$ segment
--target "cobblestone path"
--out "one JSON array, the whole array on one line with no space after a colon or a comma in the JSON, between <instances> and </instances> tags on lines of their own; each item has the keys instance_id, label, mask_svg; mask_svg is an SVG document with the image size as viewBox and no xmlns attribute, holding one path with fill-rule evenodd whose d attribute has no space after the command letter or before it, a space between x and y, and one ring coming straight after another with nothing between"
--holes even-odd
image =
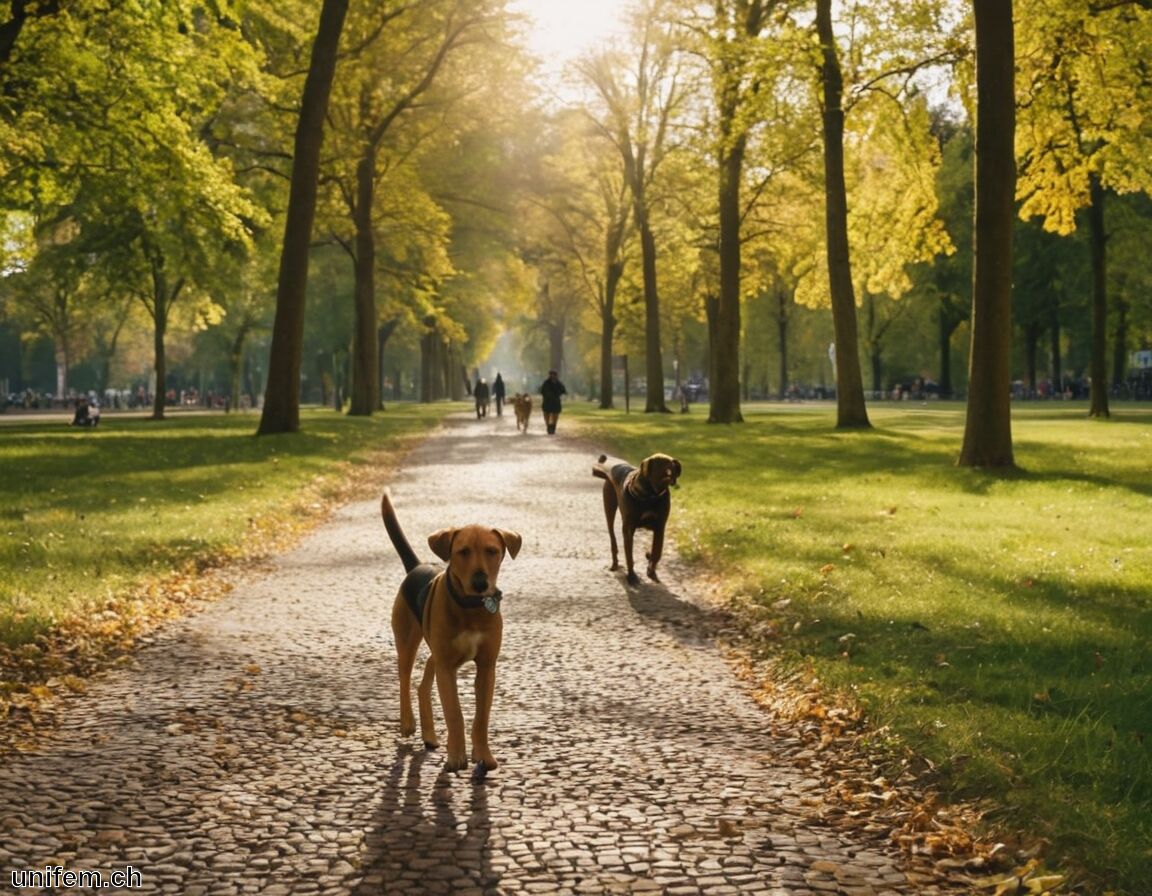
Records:
<instances>
[{"instance_id":1,"label":"cobblestone path","mask_svg":"<svg viewBox=\"0 0 1152 896\"><path fill-rule=\"evenodd\" d=\"M403 571L381 527L377 494L365 494L267 569L246 574L228 597L169 627L127 667L103 674L64 707L64 720L34 751L0 758L0 893L14 890L22 869L92 870L106 879L131 865L140 892L185 894L501 894L566 893L767 894L796 896L954 893L964 890L912 867L881 838L831 829L819 820L822 778L795 759L804 746L754 703L698 623L701 611L685 599L674 556L662 565L666 584L630 590L609 570L599 482L589 474L594 451L561 435L517 434L511 415L479 421L460 415L408 457L392 481L394 503L411 542L427 560L425 535L445 525L483 522L517 530L525 536L522 553L502 567L506 637L498 669L491 741L501 765L482 786L442 770L443 755L398 735L396 677L388 616ZM461 683L468 718L472 689Z\"/></svg>"}]
</instances>

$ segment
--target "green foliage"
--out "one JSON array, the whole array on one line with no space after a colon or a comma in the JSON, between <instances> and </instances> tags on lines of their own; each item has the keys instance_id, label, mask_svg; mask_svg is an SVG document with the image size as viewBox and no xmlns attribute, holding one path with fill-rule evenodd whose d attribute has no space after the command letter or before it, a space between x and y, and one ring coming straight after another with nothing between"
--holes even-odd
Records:
<instances>
[{"instance_id":1,"label":"green foliage","mask_svg":"<svg viewBox=\"0 0 1152 896\"><path fill-rule=\"evenodd\" d=\"M987 800L991 824L1051 841L1050 859L1071 863L1096 888L1142 893L1152 839L1152 671L1148 658L1152 621L1148 605L1147 454L1152 445L1152 414L1138 409L1105 426L1083 419L1083 405L1016 409L1013 424L1019 472L1003 475L954 467L964 412L947 404L906 409L871 407L872 434L834 432L823 408L747 409L738 440L730 427L706 426L699 412L673 418L596 413L581 419L583 438L633 460L658 450L673 454L685 464L670 531L682 555L724 575L735 606L752 615L764 651L783 673L810 666L825 685L866 709L872 726L896 735L939 769L941 786L957 796Z\"/></svg>"},{"instance_id":2,"label":"green foliage","mask_svg":"<svg viewBox=\"0 0 1152 896\"><path fill-rule=\"evenodd\" d=\"M1128 3L1114 4L1088 14L1082 2L1045 3L1026 0L1017 8L1020 106L1018 151L1021 161L1017 195L1021 199L1020 216L1041 218L1047 228L1064 235L1076 229L1076 212L1090 203L1089 179L1094 175L1115 192L1147 191L1152 185L1149 145L1151 137L1143 112L1152 100L1148 80L1134 60L1143 59L1152 45L1152 10Z\"/></svg>"},{"instance_id":3,"label":"green foliage","mask_svg":"<svg viewBox=\"0 0 1152 896\"><path fill-rule=\"evenodd\" d=\"M75 430L60 423L10 422L0 425L0 465L9 473L0 480L0 564L6 572L0 590L0 642L13 647L34 639L73 617L135 597L151 579L173 573L188 573L266 550L270 533L295 531L302 521L315 517L325 498L339 494L352 473L364 485L410 434L425 432L443 410L407 408L371 419L342 417L329 411L306 412L306 433L253 438L254 419L249 415L185 415L160 423L106 413L97 430Z\"/></svg>"}]
</instances>

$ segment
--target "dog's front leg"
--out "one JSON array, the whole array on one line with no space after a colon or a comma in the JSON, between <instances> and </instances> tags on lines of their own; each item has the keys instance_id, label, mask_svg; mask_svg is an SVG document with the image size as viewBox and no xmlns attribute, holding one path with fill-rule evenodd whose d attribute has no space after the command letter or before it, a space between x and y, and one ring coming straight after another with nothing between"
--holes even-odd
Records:
<instances>
[{"instance_id":1,"label":"dog's front leg","mask_svg":"<svg viewBox=\"0 0 1152 896\"><path fill-rule=\"evenodd\" d=\"M488 734L491 711L495 688L495 660L483 662L477 659L475 685L475 715L472 728L472 751L471 758L473 762L483 762L488 771L497 768L498 764L491 752L488 741Z\"/></svg>"},{"instance_id":2,"label":"dog's front leg","mask_svg":"<svg viewBox=\"0 0 1152 896\"><path fill-rule=\"evenodd\" d=\"M447 754L445 766L446 771L456 771L467 767L467 755L465 747L464 721L457 688L456 675L456 668L448 668L446 664L438 664L435 673L436 681L444 714L447 731Z\"/></svg>"},{"instance_id":3,"label":"dog's front leg","mask_svg":"<svg viewBox=\"0 0 1152 896\"><path fill-rule=\"evenodd\" d=\"M662 551L664 535L663 527L657 526L653 531L653 536L651 548L647 555L648 562L647 575L651 580L659 582L659 579L656 570L657 565L662 555Z\"/></svg>"},{"instance_id":4,"label":"dog's front leg","mask_svg":"<svg viewBox=\"0 0 1152 896\"><path fill-rule=\"evenodd\" d=\"M427 749L436 749L439 745L439 741L435 731L435 724L431 696L432 683L436 677L436 665L433 657L429 656L426 661L422 678L418 690L418 700L421 735Z\"/></svg>"}]
</instances>

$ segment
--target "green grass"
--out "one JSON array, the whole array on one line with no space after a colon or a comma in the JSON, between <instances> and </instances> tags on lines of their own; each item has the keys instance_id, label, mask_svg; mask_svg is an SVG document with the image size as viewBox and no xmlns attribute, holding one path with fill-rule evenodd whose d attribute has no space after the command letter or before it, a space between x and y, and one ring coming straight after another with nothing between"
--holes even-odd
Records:
<instances>
[{"instance_id":1,"label":"green grass","mask_svg":"<svg viewBox=\"0 0 1152 896\"><path fill-rule=\"evenodd\" d=\"M321 514L326 500L339 494L353 473L362 478L384 464L409 435L423 433L437 422L447 406L424 408L396 405L374 418L352 418L321 410L303 410L300 434L255 437L256 415L177 414L162 422L106 414L98 430L74 430L58 422L3 420L0 427L0 645L14 648L36 642L67 623L117 606L158 578L178 573L195 578L197 571L268 548L280 533L297 532L301 521Z\"/></svg>"},{"instance_id":2,"label":"green grass","mask_svg":"<svg viewBox=\"0 0 1152 896\"><path fill-rule=\"evenodd\" d=\"M948 405L870 408L873 431L836 432L831 406L749 406L742 425L708 426L704 405L685 416L573 410L582 434L633 462L655 450L675 454L685 465L670 531L682 554L728 576L732 597L752 605L780 673L811 663L826 686L863 706L873 727L888 726L906 745L935 764L952 797L994 801L991 820L1009 830L1031 831L1052 841L1049 856L1080 869L1085 887L1145 893L1152 860L1152 453L1152 410L1123 406L1111 421L1087 420L1082 405L1014 409L1013 433L1018 471L1001 473L956 467L964 423L963 409Z\"/></svg>"},{"instance_id":3,"label":"green grass","mask_svg":"<svg viewBox=\"0 0 1152 896\"><path fill-rule=\"evenodd\" d=\"M964 413L952 405L871 407L872 432L836 432L830 406L749 406L743 426L707 426L702 405L686 416L603 413L570 401L562 420L612 453L634 460L658 450L677 455L686 465L670 530L684 556L724 573L733 597L753 606L771 637L762 642L782 673L812 663L824 684L865 707L873 727L888 726L908 746L934 763L954 797L994 801L993 822L1051 839L1051 856L1080 868L1088 888L1142 894L1152 856L1152 610L1152 475L1152 411L1121 407L1113 421L1087 421L1082 405L1016 409L1013 431L1019 471L1001 473L957 468ZM349 480L382 475L409 437L428 431L451 406L395 406L370 420L306 410L299 435L255 438L253 415L178 415L163 423L107 415L98 431L77 431L58 423L0 421L0 657L38 661L23 650L74 620L106 615L159 580L260 553L279 530L292 533L343 494Z\"/></svg>"}]
</instances>

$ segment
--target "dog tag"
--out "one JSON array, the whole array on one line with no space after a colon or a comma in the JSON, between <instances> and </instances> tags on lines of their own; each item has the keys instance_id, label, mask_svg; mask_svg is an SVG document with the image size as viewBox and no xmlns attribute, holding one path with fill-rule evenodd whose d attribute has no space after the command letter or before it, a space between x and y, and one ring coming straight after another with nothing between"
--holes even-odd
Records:
<instances>
[{"instance_id":1,"label":"dog tag","mask_svg":"<svg viewBox=\"0 0 1152 896\"><path fill-rule=\"evenodd\" d=\"M486 610L492 614L498 613L500 606L500 596L490 596L485 598L483 604Z\"/></svg>"}]
</instances>

